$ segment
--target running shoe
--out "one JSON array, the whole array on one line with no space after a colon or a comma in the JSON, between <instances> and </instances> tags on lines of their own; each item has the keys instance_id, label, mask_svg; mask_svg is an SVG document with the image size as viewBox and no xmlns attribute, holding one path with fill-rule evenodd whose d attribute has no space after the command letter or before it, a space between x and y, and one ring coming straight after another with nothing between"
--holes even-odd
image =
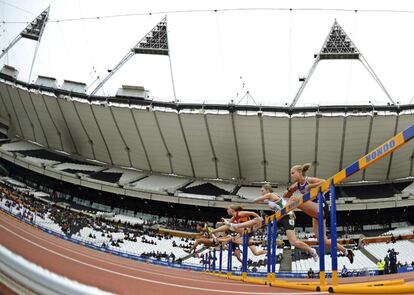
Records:
<instances>
[{"instance_id":1,"label":"running shoe","mask_svg":"<svg viewBox=\"0 0 414 295\"><path fill-rule=\"evenodd\" d=\"M349 260L352 265L354 260L354 255L353 251L348 249L347 252L346 256Z\"/></svg>"},{"instance_id":2,"label":"running shoe","mask_svg":"<svg viewBox=\"0 0 414 295\"><path fill-rule=\"evenodd\" d=\"M318 258L318 254L316 250L317 249L312 248L313 252L312 250L310 254L311 256L314 260L316 262L317 262L319 257Z\"/></svg>"}]
</instances>

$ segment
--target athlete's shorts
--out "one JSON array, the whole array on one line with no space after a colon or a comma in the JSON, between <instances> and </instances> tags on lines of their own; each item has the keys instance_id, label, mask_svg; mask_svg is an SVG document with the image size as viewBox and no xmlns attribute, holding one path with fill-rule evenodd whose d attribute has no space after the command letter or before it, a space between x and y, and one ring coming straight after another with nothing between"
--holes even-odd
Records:
<instances>
[{"instance_id":1,"label":"athlete's shorts","mask_svg":"<svg viewBox=\"0 0 414 295\"><path fill-rule=\"evenodd\" d=\"M233 253L234 252L238 250L240 251L240 248L239 244L237 244L233 243L232 246Z\"/></svg>"},{"instance_id":2,"label":"athlete's shorts","mask_svg":"<svg viewBox=\"0 0 414 295\"><path fill-rule=\"evenodd\" d=\"M279 221L280 226L286 231L289 230L294 230L295 228L295 220L289 217L289 215L284 215Z\"/></svg>"}]
</instances>

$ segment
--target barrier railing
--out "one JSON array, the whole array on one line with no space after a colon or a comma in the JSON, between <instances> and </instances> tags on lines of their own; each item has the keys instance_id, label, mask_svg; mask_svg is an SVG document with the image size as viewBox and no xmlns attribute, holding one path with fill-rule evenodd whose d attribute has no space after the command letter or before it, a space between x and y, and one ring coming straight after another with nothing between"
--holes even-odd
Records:
<instances>
[{"instance_id":1,"label":"barrier railing","mask_svg":"<svg viewBox=\"0 0 414 295\"><path fill-rule=\"evenodd\" d=\"M1 245L0 246L0 273L5 274L7 278L12 279L14 283L18 282L18 285L33 291L39 294L97 294L108 295L113 293L106 292L94 287L85 285L60 276L44 269L28 261L22 257L17 255ZM15 292L25 292L20 289Z\"/></svg>"}]
</instances>

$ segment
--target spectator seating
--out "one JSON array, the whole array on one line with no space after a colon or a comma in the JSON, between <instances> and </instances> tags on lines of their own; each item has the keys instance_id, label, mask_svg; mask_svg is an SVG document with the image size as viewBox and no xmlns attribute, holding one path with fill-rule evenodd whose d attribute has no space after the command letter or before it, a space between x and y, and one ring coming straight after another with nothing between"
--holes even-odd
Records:
<instances>
[{"instance_id":1,"label":"spectator seating","mask_svg":"<svg viewBox=\"0 0 414 295\"><path fill-rule=\"evenodd\" d=\"M414 250L413 252L414 243L407 240L403 240L401 241L397 241L394 243L370 243L365 246L365 249L371 253L375 258L384 260L384 258L387 254L387 250L394 248L396 252L399 252L397 259L401 264L407 263L411 265L411 262L414 261Z\"/></svg>"},{"instance_id":2,"label":"spectator seating","mask_svg":"<svg viewBox=\"0 0 414 295\"><path fill-rule=\"evenodd\" d=\"M231 193L236 187L236 185L232 183L228 183L220 181L198 181L198 180L186 186L186 190L187 189L199 186L206 184L209 184L227 192L227 193Z\"/></svg>"},{"instance_id":3,"label":"spectator seating","mask_svg":"<svg viewBox=\"0 0 414 295\"><path fill-rule=\"evenodd\" d=\"M373 262L359 250L354 250L354 255L355 255L353 264L350 263L347 257L342 256L338 257L338 269L341 270L344 264L348 270L352 271L356 270L369 269L376 269L376 264ZM297 260L292 262L292 272L307 272L311 267L315 272L319 271L319 261L315 262L313 258L309 257L311 258ZM325 271L331 271L331 255L325 255Z\"/></svg>"},{"instance_id":4,"label":"spectator seating","mask_svg":"<svg viewBox=\"0 0 414 295\"><path fill-rule=\"evenodd\" d=\"M132 183L127 186L132 187L142 191L146 191L161 194L166 194L170 193L172 194L179 188L190 182L190 180L186 178L176 177L170 176L152 175Z\"/></svg>"},{"instance_id":5,"label":"spectator seating","mask_svg":"<svg viewBox=\"0 0 414 295\"><path fill-rule=\"evenodd\" d=\"M393 230L388 231L382 234L382 236L387 236L391 235L395 236L404 235L409 235L414 234L414 226L409 226L407 227L397 228Z\"/></svg>"},{"instance_id":6,"label":"spectator seating","mask_svg":"<svg viewBox=\"0 0 414 295\"><path fill-rule=\"evenodd\" d=\"M29 150L40 150L41 148L40 146L24 141L14 141L12 142L3 144L1 147L4 150L10 152L22 151Z\"/></svg>"},{"instance_id":7,"label":"spectator seating","mask_svg":"<svg viewBox=\"0 0 414 295\"><path fill-rule=\"evenodd\" d=\"M260 191L261 187L247 186L241 186L237 193L238 196L251 200L253 200L256 198L260 197ZM284 186L280 188L274 188L274 192L279 195L282 196L285 190Z\"/></svg>"}]
</instances>

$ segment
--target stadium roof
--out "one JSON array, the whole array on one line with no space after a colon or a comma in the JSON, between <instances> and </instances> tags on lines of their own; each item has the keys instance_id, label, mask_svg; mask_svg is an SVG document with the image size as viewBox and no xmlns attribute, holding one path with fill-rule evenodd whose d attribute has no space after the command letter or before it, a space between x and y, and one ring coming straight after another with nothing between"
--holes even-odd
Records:
<instances>
[{"instance_id":1,"label":"stadium roof","mask_svg":"<svg viewBox=\"0 0 414 295\"><path fill-rule=\"evenodd\" d=\"M132 100L111 98L115 101L83 97L66 90L21 83L9 78L0 82L0 117L19 137L39 143L52 150L60 150L115 166L134 167L142 170L200 178L216 178L246 182L267 181L285 184L289 181L289 170L292 165L310 162L314 164L310 174L321 177L329 177L408 126L413 123L413 106L384 106L378 111L373 106L338 107L334 113L330 108L307 112L288 109L251 111L223 105L220 110L206 109L201 105L188 109L159 104L155 106L144 100L137 100L135 104L127 104ZM375 164L364 172L353 177L348 181L384 181L412 176L414 143L410 142L391 156Z\"/></svg>"}]
</instances>

